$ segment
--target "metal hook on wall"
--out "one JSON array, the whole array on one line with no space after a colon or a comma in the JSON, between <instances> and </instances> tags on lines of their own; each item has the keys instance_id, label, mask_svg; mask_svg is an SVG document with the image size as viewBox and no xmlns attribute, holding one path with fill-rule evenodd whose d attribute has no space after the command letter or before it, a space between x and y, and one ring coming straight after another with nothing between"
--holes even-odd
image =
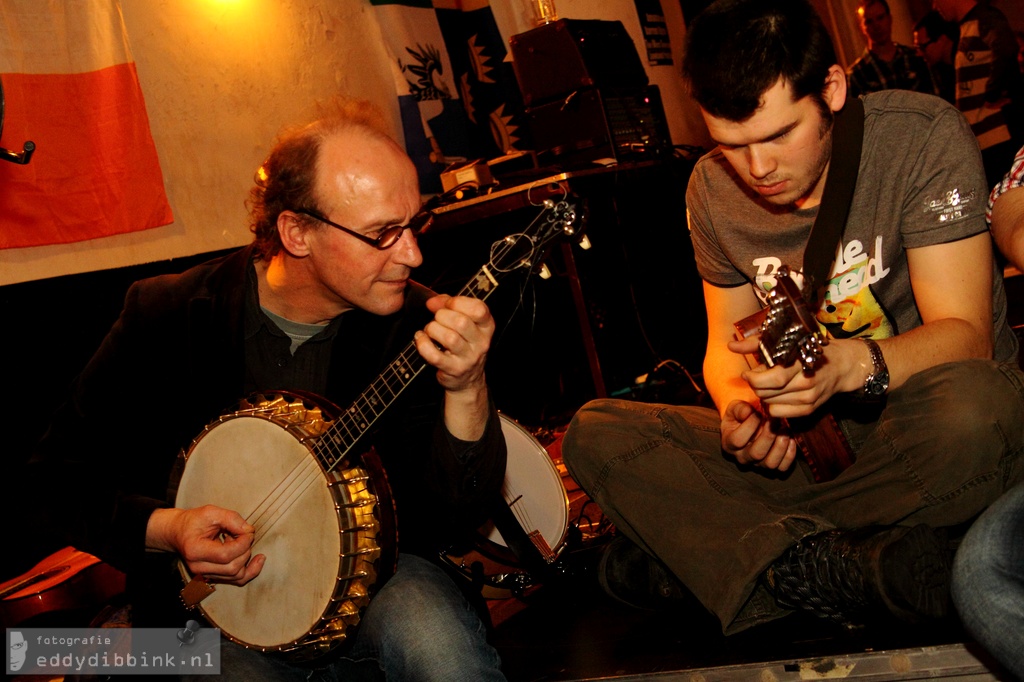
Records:
<instances>
[{"instance_id":1,"label":"metal hook on wall","mask_svg":"<svg viewBox=\"0 0 1024 682\"><path fill-rule=\"evenodd\" d=\"M28 164L35 150L35 143L31 141L25 141L22 152L17 152L0 147L0 159L10 162L20 164ZM2 83L2 79L0 79L0 134L2 134L4 117L4 97Z\"/></svg>"}]
</instances>

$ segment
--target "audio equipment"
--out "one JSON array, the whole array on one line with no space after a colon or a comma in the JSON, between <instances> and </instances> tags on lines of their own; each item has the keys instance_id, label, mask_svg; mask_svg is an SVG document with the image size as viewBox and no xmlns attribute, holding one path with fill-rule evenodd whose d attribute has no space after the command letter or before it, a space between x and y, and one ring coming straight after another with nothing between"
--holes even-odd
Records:
<instances>
[{"instance_id":1,"label":"audio equipment","mask_svg":"<svg viewBox=\"0 0 1024 682\"><path fill-rule=\"evenodd\" d=\"M672 150L671 139L658 88L650 84L635 44L620 21L561 19L512 37L511 42L514 69L526 107L526 115L537 154L564 165L587 164L592 162L615 163L628 159L645 158Z\"/></svg>"},{"instance_id":2,"label":"audio equipment","mask_svg":"<svg viewBox=\"0 0 1024 682\"><path fill-rule=\"evenodd\" d=\"M617 162L634 159L648 158L670 152L672 144L657 85L638 90L621 92L606 92L594 89L576 91L564 99L529 109L527 115L538 153L553 156L568 164L596 161Z\"/></svg>"},{"instance_id":3,"label":"audio equipment","mask_svg":"<svg viewBox=\"0 0 1024 682\"><path fill-rule=\"evenodd\" d=\"M562 19L514 36L510 40L514 71L526 106L530 107L557 99L582 88L637 89L648 85L648 78L633 42L620 21Z\"/></svg>"}]
</instances>

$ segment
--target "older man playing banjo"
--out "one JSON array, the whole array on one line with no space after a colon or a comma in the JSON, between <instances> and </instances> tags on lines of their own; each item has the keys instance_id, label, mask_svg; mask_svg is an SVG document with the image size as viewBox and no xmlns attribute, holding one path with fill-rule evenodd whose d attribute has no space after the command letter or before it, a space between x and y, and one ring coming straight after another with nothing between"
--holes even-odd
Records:
<instances>
[{"instance_id":1,"label":"older man playing banjo","mask_svg":"<svg viewBox=\"0 0 1024 682\"><path fill-rule=\"evenodd\" d=\"M137 282L128 293L122 314L75 384L29 466L22 490L44 525L39 552L71 543L128 572L136 625L182 627L186 618L172 607L187 576L207 595L191 596L208 615L219 601L232 601L222 656L223 676L238 679L307 679L311 666L326 676L402 679L503 679L498 654L486 643L484 627L450 576L428 559L436 546L480 525L489 500L501 490L506 454L499 418L490 400L483 369L495 322L478 296L435 296L409 279L422 258L415 236L423 223L415 168L367 104L349 102L282 136L257 174L251 197L253 244L186 272ZM167 482L178 483L177 500L200 498L194 487L220 488L235 507L221 504L168 505ZM311 489L325 501L322 519L295 501ZM392 493L401 535L401 553L394 568ZM324 609L301 601L325 584ZM425 361L436 378L405 383ZM277 440L292 440L281 455L260 452ZM279 629L310 633L271 644ZM376 454L363 462L349 455L364 446ZM336 652L327 644L334 632L347 641ZM192 442L182 473L171 471ZM323 450L353 436L334 456ZM353 403L345 414L329 414L333 406Z\"/></svg>"}]
</instances>

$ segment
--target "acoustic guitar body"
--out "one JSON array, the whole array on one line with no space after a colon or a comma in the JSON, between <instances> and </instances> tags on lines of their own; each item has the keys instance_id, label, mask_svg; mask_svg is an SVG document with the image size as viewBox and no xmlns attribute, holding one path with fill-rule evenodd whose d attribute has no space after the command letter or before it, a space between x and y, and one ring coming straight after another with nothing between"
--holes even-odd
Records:
<instances>
[{"instance_id":1,"label":"acoustic guitar body","mask_svg":"<svg viewBox=\"0 0 1024 682\"><path fill-rule=\"evenodd\" d=\"M29 571L0 585L0 617L3 627L13 627L44 616L56 624L71 627L84 627L88 625L89 615L125 591L125 577L123 573L102 562L97 557L67 546L43 560Z\"/></svg>"}]
</instances>

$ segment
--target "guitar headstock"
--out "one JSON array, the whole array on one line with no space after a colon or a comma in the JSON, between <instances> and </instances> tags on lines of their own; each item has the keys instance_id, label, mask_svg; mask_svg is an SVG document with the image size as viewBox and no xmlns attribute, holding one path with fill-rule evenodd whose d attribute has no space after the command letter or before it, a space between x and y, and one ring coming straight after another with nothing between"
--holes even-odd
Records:
<instances>
[{"instance_id":1,"label":"guitar headstock","mask_svg":"<svg viewBox=\"0 0 1024 682\"><path fill-rule=\"evenodd\" d=\"M827 341L808 306L805 296L793 278L789 268L783 265L776 275L777 284L768 294L768 306L756 315L736 323L736 327L742 337L760 333L760 349L762 358L768 367L779 365L788 366L799 360L805 372L812 372L822 355Z\"/></svg>"}]
</instances>

